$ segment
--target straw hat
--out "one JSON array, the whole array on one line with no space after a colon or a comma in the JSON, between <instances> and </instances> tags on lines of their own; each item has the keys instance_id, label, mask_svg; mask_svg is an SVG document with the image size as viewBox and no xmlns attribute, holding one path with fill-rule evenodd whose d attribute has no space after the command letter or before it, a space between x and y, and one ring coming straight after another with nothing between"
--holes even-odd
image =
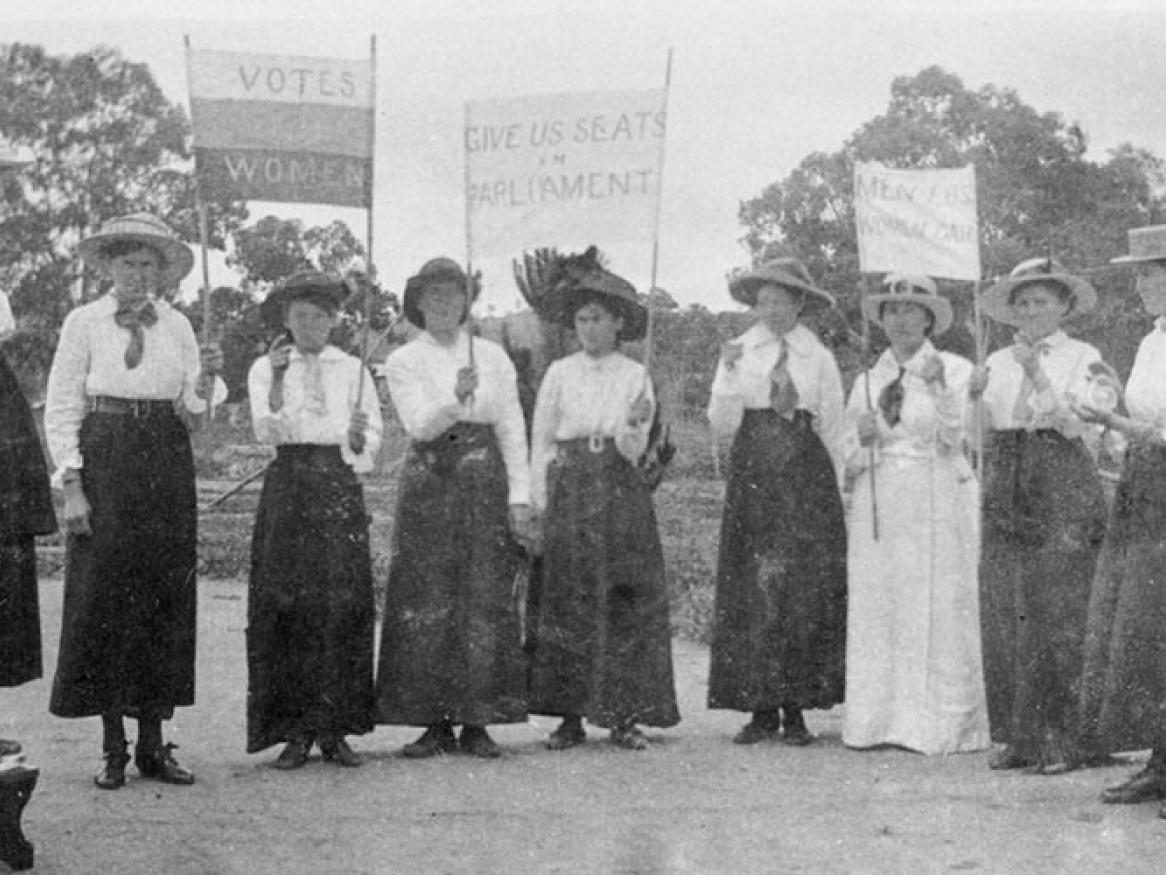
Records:
<instances>
[{"instance_id":1,"label":"straw hat","mask_svg":"<svg viewBox=\"0 0 1166 875\"><path fill-rule=\"evenodd\" d=\"M589 270L572 273L547 293L546 310L548 317L570 329L574 329L574 320L577 310L587 303L598 300L601 305L623 320L623 325L617 336L617 340L625 342L641 339L646 334L647 322L647 309L639 302L635 288L632 283L597 265Z\"/></svg>"},{"instance_id":2,"label":"straw hat","mask_svg":"<svg viewBox=\"0 0 1166 875\"><path fill-rule=\"evenodd\" d=\"M1166 225L1156 225L1127 230L1129 254L1111 259L1110 264L1118 264L1157 261L1166 261Z\"/></svg>"},{"instance_id":3,"label":"straw hat","mask_svg":"<svg viewBox=\"0 0 1166 875\"><path fill-rule=\"evenodd\" d=\"M1092 285L1083 279L1068 273L1062 265L1054 259L1041 257L1027 260L1017 265L1007 278L1001 280L984 292L981 301L983 312L997 322L1014 326L1019 324L1013 306L1015 295L1024 286L1038 283L1057 285L1068 291L1070 306L1066 318L1079 315L1093 309L1097 302L1097 295Z\"/></svg>"},{"instance_id":4,"label":"straw hat","mask_svg":"<svg viewBox=\"0 0 1166 875\"><path fill-rule=\"evenodd\" d=\"M931 312L934 322L931 333L935 336L941 334L951 326L953 319L953 311L950 302L939 295L937 287L931 278L926 276L897 273L888 273L882 281L882 287L887 291L866 296L862 299L863 312L869 320L881 326L880 312L883 304L893 302L906 302L922 306Z\"/></svg>"},{"instance_id":5,"label":"straw hat","mask_svg":"<svg viewBox=\"0 0 1166 875\"><path fill-rule=\"evenodd\" d=\"M756 305L758 290L766 285L775 285L808 293L804 299L807 306L814 304L832 306L836 303L831 293L817 287L807 269L799 259L792 257L780 257L765 262L757 267L732 276L729 281L730 295L739 302L751 307Z\"/></svg>"},{"instance_id":6,"label":"straw hat","mask_svg":"<svg viewBox=\"0 0 1166 875\"><path fill-rule=\"evenodd\" d=\"M149 213L137 213L105 221L99 230L78 244L78 253L86 264L104 274L109 275L109 260L104 253L109 244L121 241L133 241L148 245L161 253L165 262L161 270L163 285L167 287L174 286L191 271L194 263L194 257L191 248L177 237L161 220Z\"/></svg>"}]
</instances>

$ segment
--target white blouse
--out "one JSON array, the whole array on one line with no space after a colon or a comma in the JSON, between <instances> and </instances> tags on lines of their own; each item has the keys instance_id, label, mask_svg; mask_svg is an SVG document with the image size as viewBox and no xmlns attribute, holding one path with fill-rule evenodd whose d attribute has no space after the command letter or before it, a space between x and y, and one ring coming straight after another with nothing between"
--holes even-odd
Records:
<instances>
[{"instance_id":1,"label":"white blouse","mask_svg":"<svg viewBox=\"0 0 1166 875\"><path fill-rule=\"evenodd\" d=\"M361 368L360 360L328 344L316 358L319 362L326 410L322 412L314 410L307 402L305 380L311 358L292 348L283 381L283 405L276 414L270 410L269 399L273 378L270 356L265 355L254 361L249 373L248 387L253 429L258 440L271 445L298 443L339 446L342 458L358 473L370 473L382 441L383 425L376 388L371 376ZM348 428L362 378L364 382L361 408L368 413L369 420L364 449L359 455L352 452L348 439Z\"/></svg>"},{"instance_id":2,"label":"white blouse","mask_svg":"<svg viewBox=\"0 0 1166 875\"><path fill-rule=\"evenodd\" d=\"M972 371L971 363L958 355L936 351L930 341L926 341L912 358L900 365L891 349L885 350L870 370L858 375L852 387L846 410L845 448L848 472L852 474L866 466L870 458L870 451L858 442L857 421L868 409L868 378L871 409L875 412L879 435L875 450L876 461L884 455L917 458L950 458L971 476L964 453L967 388ZM905 370L902 380L904 393L899 422L893 427L888 425L878 406L878 400L884 389L898 377L901 366ZM938 353L944 365L944 383L928 383L918 374L925 361Z\"/></svg>"},{"instance_id":3,"label":"white blouse","mask_svg":"<svg viewBox=\"0 0 1166 875\"><path fill-rule=\"evenodd\" d=\"M1138 422L1152 425L1159 429L1160 434L1166 439L1166 317L1158 317L1156 327L1141 341L1125 390L1125 403L1131 418Z\"/></svg>"},{"instance_id":4,"label":"white blouse","mask_svg":"<svg viewBox=\"0 0 1166 875\"><path fill-rule=\"evenodd\" d=\"M479 375L477 391L463 404L459 404L454 393L458 370L469 365L469 336L461 331L453 347L443 346L428 333L423 331L387 358L384 371L391 397L406 433L413 441L425 442L434 440L458 421L488 424L493 427L507 471L510 504L528 504L530 487L525 423L518 398L515 368L500 345L478 337L473 338L474 363Z\"/></svg>"},{"instance_id":5,"label":"white blouse","mask_svg":"<svg viewBox=\"0 0 1166 875\"><path fill-rule=\"evenodd\" d=\"M194 415L206 410L206 402L195 394L200 371L199 346L189 320L160 298L152 301L158 317L156 324L143 328L144 348L139 366L128 369L123 358L131 337L130 329L117 326L114 319L118 303L111 293L69 312L64 321L48 379L45 412L46 440L57 469L53 480L58 486L65 469L80 469L83 465L79 447L79 432L91 397L104 396L133 399L180 400Z\"/></svg>"},{"instance_id":6,"label":"white blouse","mask_svg":"<svg viewBox=\"0 0 1166 875\"><path fill-rule=\"evenodd\" d=\"M746 409L766 409L770 407L771 373L780 353L780 340L762 323L757 323L736 340L744 348L741 356L730 369L722 358L718 363L712 387L708 413L710 422L718 438L725 439L735 435ZM842 472L843 391L841 378L835 358L810 330L799 323L783 337L789 348L787 368L798 395L798 409L808 410L813 416L817 433L828 451L838 474Z\"/></svg>"},{"instance_id":7,"label":"white blouse","mask_svg":"<svg viewBox=\"0 0 1166 875\"><path fill-rule=\"evenodd\" d=\"M1017 422L1016 407L1024 380L1024 370L1013 354L1011 346L998 350L986 360L989 379L983 398L986 425L994 430L1017 429L1056 429L1069 438L1080 437L1088 427L1072 413L1068 403L1069 396L1085 399L1089 388L1089 365L1102 361L1099 351L1088 343L1072 338L1059 330L1044 338L1038 345L1041 369L1048 378L1048 387L1031 395L1028 405L1033 414L1029 422Z\"/></svg>"},{"instance_id":8,"label":"white blouse","mask_svg":"<svg viewBox=\"0 0 1166 875\"><path fill-rule=\"evenodd\" d=\"M617 450L634 465L646 448L651 419L635 426L627 424L631 407L643 393L654 406L654 395L644 366L616 351L597 359L580 351L551 363L539 388L532 424L531 454L532 503L539 512L545 510L548 499L546 477L548 467L556 455L556 442L595 436L613 439Z\"/></svg>"}]
</instances>

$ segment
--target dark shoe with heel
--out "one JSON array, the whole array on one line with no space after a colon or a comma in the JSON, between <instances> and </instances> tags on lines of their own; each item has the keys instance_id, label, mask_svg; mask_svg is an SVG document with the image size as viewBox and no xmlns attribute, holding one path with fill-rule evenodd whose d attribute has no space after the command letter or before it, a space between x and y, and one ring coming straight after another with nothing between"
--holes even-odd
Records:
<instances>
[{"instance_id":1,"label":"dark shoe with heel","mask_svg":"<svg viewBox=\"0 0 1166 875\"><path fill-rule=\"evenodd\" d=\"M557 751L566 750L584 743L586 739L586 733L580 720L564 719L558 728L551 733L545 745L547 749Z\"/></svg>"},{"instance_id":2,"label":"dark shoe with heel","mask_svg":"<svg viewBox=\"0 0 1166 875\"><path fill-rule=\"evenodd\" d=\"M188 786L195 783L195 778L192 772L179 764L173 756L173 752L178 746L170 743L145 750L139 748L135 754L135 764L142 777L180 786Z\"/></svg>"},{"instance_id":3,"label":"dark shoe with heel","mask_svg":"<svg viewBox=\"0 0 1166 875\"><path fill-rule=\"evenodd\" d=\"M441 754L454 753L459 747L451 724L446 720L428 727L418 739L405 745L402 750L402 754L408 758L426 758Z\"/></svg>"},{"instance_id":4,"label":"dark shoe with heel","mask_svg":"<svg viewBox=\"0 0 1166 875\"><path fill-rule=\"evenodd\" d=\"M647 739L639 728L634 725L629 725L611 730L611 743L625 750L646 750L649 746Z\"/></svg>"},{"instance_id":5,"label":"dark shoe with heel","mask_svg":"<svg viewBox=\"0 0 1166 875\"><path fill-rule=\"evenodd\" d=\"M322 739L319 743L324 760L335 763L340 766L352 768L361 766L363 762L362 758L349 746L345 738L341 737L332 739Z\"/></svg>"},{"instance_id":6,"label":"dark shoe with heel","mask_svg":"<svg viewBox=\"0 0 1166 875\"><path fill-rule=\"evenodd\" d=\"M481 758L493 759L501 757L502 753L501 749L490 736L485 728L480 726L464 726L460 738L460 747L466 753Z\"/></svg>"},{"instance_id":7,"label":"dark shoe with heel","mask_svg":"<svg viewBox=\"0 0 1166 875\"><path fill-rule=\"evenodd\" d=\"M106 752L103 756L102 767L94 778L94 782L97 787L104 790L118 790L126 784L126 774L125 770L130 758L123 747L120 752Z\"/></svg>"},{"instance_id":8,"label":"dark shoe with heel","mask_svg":"<svg viewBox=\"0 0 1166 875\"><path fill-rule=\"evenodd\" d=\"M1166 798L1166 773L1157 769L1145 768L1121 784L1107 788L1101 793L1101 802L1115 804L1137 803Z\"/></svg>"},{"instance_id":9,"label":"dark shoe with heel","mask_svg":"<svg viewBox=\"0 0 1166 875\"><path fill-rule=\"evenodd\" d=\"M300 739L287 742L278 757L271 764L273 769L288 771L298 769L306 764L313 742L309 739Z\"/></svg>"}]
</instances>

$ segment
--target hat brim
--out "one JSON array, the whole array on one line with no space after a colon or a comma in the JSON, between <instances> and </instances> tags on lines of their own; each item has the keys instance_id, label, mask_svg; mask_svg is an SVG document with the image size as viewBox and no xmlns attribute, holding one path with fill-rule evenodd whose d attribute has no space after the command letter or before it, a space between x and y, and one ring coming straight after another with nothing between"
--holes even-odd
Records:
<instances>
[{"instance_id":1,"label":"hat brim","mask_svg":"<svg viewBox=\"0 0 1166 875\"><path fill-rule=\"evenodd\" d=\"M165 287L175 286L193 270L194 260L193 252L189 246L176 238L150 234L125 233L105 234L97 233L79 242L77 246L78 253L86 265L106 276L110 276L110 261L102 254L102 250L111 243L119 241L134 241L151 247L162 253L166 264L160 275Z\"/></svg>"},{"instance_id":2,"label":"hat brim","mask_svg":"<svg viewBox=\"0 0 1166 875\"><path fill-rule=\"evenodd\" d=\"M291 288L281 287L269 293L260 304L260 316L269 329L276 330L284 328L284 308L292 302L299 300L324 300L331 304L339 311L348 296L348 289L341 283L324 284Z\"/></svg>"},{"instance_id":3,"label":"hat brim","mask_svg":"<svg viewBox=\"0 0 1166 875\"><path fill-rule=\"evenodd\" d=\"M1020 322L1009 300L1016 290L1024 286L1040 283L1049 283L1063 286L1068 289L1071 299L1071 307L1064 319L1070 319L1090 311L1096 307L1097 295L1092 285L1085 280L1067 273L1053 273L1004 278L982 293L980 301L982 312L998 323L1019 327Z\"/></svg>"},{"instance_id":4,"label":"hat brim","mask_svg":"<svg viewBox=\"0 0 1166 875\"><path fill-rule=\"evenodd\" d=\"M1166 262L1166 253L1163 254L1147 256L1139 256L1127 255L1114 258L1108 262L1113 265L1155 262Z\"/></svg>"},{"instance_id":5,"label":"hat brim","mask_svg":"<svg viewBox=\"0 0 1166 875\"><path fill-rule=\"evenodd\" d=\"M642 305L626 298L584 286L570 289L551 290L544 298L545 313L549 319L571 330L575 329L574 321L577 310L589 301L599 301L624 321L617 338L620 342L629 342L639 340L645 336L647 328L647 309Z\"/></svg>"},{"instance_id":6,"label":"hat brim","mask_svg":"<svg viewBox=\"0 0 1166 875\"><path fill-rule=\"evenodd\" d=\"M805 293L804 302L806 306L814 306L831 307L835 305L835 299L830 293L817 287L801 281L791 275L785 275L778 277L768 274L750 272L730 280L729 285L730 296L735 300L751 308L756 305L758 291L764 286L771 285L793 289Z\"/></svg>"},{"instance_id":7,"label":"hat brim","mask_svg":"<svg viewBox=\"0 0 1166 875\"><path fill-rule=\"evenodd\" d=\"M882 327L882 320L879 315L880 305L890 302L898 302L914 304L929 310L935 318L931 333L935 337L948 330L953 322L953 309L951 303L943 297L935 296L896 294L873 294L862 297L861 307L868 320Z\"/></svg>"}]
</instances>

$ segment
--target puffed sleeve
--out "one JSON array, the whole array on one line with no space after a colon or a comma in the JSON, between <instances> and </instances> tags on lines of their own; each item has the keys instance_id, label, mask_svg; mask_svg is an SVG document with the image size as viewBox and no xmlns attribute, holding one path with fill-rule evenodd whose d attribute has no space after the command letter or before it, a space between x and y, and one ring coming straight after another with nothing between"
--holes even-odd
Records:
<instances>
[{"instance_id":1,"label":"puffed sleeve","mask_svg":"<svg viewBox=\"0 0 1166 875\"><path fill-rule=\"evenodd\" d=\"M547 472L556 452L556 435L559 422L561 370L557 362L552 364L545 374L538 391L532 420L531 439L531 493L532 503L539 514L546 512L548 497Z\"/></svg>"},{"instance_id":2,"label":"puffed sleeve","mask_svg":"<svg viewBox=\"0 0 1166 875\"><path fill-rule=\"evenodd\" d=\"M1099 350L1090 345L1082 344L1083 348L1073 366L1073 371L1069 384L1064 391L1059 391L1048 381L1041 389L1033 394L1031 404L1037 416L1043 419L1064 436L1071 439L1081 437L1088 431L1100 432L1099 428L1093 427L1079 419L1073 412L1069 405L1069 397L1085 397L1088 391L1088 367L1092 364L1102 361Z\"/></svg>"},{"instance_id":3,"label":"puffed sleeve","mask_svg":"<svg viewBox=\"0 0 1166 875\"><path fill-rule=\"evenodd\" d=\"M525 422L518 396L516 370L501 348L495 346L491 356L491 368L496 384L491 388L498 407L494 428L507 471L509 487L509 504L530 504L530 472Z\"/></svg>"},{"instance_id":4,"label":"puffed sleeve","mask_svg":"<svg viewBox=\"0 0 1166 875\"><path fill-rule=\"evenodd\" d=\"M86 413L87 401L85 385L91 361L88 332L81 311L75 310L65 318L48 378L44 419L47 445L56 467L52 480L54 487L61 488L65 470L83 468L83 461L79 447L80 427Z\"/></svg>"},{"instance_id":5,"label":"puffed sleeve","mask_svg":"<svg viewBox=\"0 0 1166 875\"><path fill-rule=\"evenodd\" d=\"M841 452L845 472L852 478L869 466L870 459L872 452L871 448L861 446L858 436L858 421L861 415L867 412L868 383L870 379L870 370L858 374L853 383L844 413ZM878 421L881 427L882 422L879 416Z\"/></svg>"},{"instance_id":6,"label":"puffed sleeve","mask_svg":"<svg viewBox=\"0 0 1166 875\"><path fill-rule=\"evenodd\" d=\"M383 421L374 380L368 369L362 366L358 359L353 358L348 364L352 374L349 384L349 393L348 404L350 410L355 410L358 388L363 381L363 389L359 389L361 396L361 408L368 413L368 426L365 433L365 446L360 454L353 453L348 441L346 432L341 442L341 456L357 473L369 473L374 469L376 458L381 446L383 437Z\"/></svg>"},{"instance_id":7,"label":"puffed sleeve","mask_svg":"<svg viewBox=\"0 0 1166 875\"><path fill-rule=\"evenodd\" d=\"M651 409L648 419L633 425L629 422L626 414L620 419L614 438L617 451L633 464L637 463L647 447L649 433L656 405L654 389L645 369L640 365L631 372L630 378L625 384L625 399L624 410L628 413L642 395L648 399Z\"/></svg>"},{"instance_id":8,"label":"puffed sleeve","mask_svg":"<svg viewBox=\"0 0 1166 875\"><path fill-rule=\"evenodd\" d=\"M966 432L967 414L967 388L972 370L971 363L958 356L947 354L940 354L944 365L944 384L933 383L928 389L935 405L936 423L936 441L944 447L954 450L963 448Z\"/></svg>"},{"instance_id":9,"label":"puffed sleeve","mask_svg":"<svg viewBox=\"0 0 1166 875\"><path fill-rule=\"evenodd\" d=\"M256 439L263 443L274 446L289 441L288 423L286 416L287 406L282 407L279 413L272 413L269 398L273 380L273 375L270 356L264 355L256 359L249 370L248 381L248 396L253 429Z\"/></svg>"},{"instance_id":10,"label":"puffed sleeve","mask_svg":"<svg viewBox=\"0 0 1166 875\"><path fill-rule=\"evenodd\" d=\"M708 417L715 436L720 439L732 438L740 426L744 414L745 402L738 384L740 367L728 368L722 355L718 362L710 394Z\"/></svg>"},{"instance_id":11,"label":"puffed sleeve","mask_svg":"<svg viewBox=\"0 0 1166 875\"><path fill-rule=\"evenodd\" d=\"M186 317L176 313L180 342L180 352L182 359L184 376L183 381L182 401L186 409L193 414L201 414L206 411L208 404L207 400L198 396L197 392L201 370L200 352L197 339L190 323Z\"/></svg>"},{"instance_id":12,"label":"puffed sleeve","mask_svg":"<svg viewBox=\"0 0 1166 875\"><path fill-rule=\"evenodd\" d=\"M459 420L465 411L465 407L457 402L452 384L438 396L432 395L428 390L423 357L412 354L410 348L406 347L390 356L383 367L391 398L403 427L412 440L423 442L435 439Z\"/></svg>"},{"instance_id":13,"label":"puffed sleeve","mask_svg":"<svg viewBox=\"0 0 1166 875\"><path fill-rule=\"evenodd\" d=\"M843 404L844 396L840 372L833 354L823 346L818 352L819 361L818 372L819 394L818 419L818 434L829 453L837 476L841 482L845 466L843 442Z\"/></svg>"}]
</instances>

